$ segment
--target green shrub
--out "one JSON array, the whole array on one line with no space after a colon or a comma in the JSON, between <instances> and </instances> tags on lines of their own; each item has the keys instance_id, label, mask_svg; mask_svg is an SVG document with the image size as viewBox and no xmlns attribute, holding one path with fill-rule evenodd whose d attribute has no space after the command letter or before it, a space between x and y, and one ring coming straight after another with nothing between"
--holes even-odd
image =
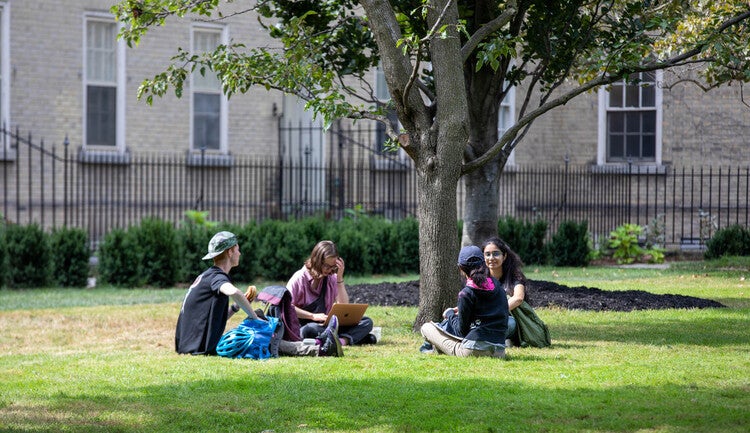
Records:
<instances>
[{"instance_id":1,"label":"green shrub","mask_svg":"<svg viewBox=\"0 0 750 433\"><path fill-rule=\"evenodd\" d=\"M329 233L329 239L335 242L340 256L345 259L346 273L353 275L360 275L372 273L373 267L373 262L376 258L372 256L377 253L374 249L375 246L370 244L370 238L368 238L368 230L372 235L372 231L362 220L344 219L335 224L335 233Z\"/></svg>"},{"instance_id":2,"label":"green shrub","mask_svg":"<svg viewBox=\"0 0 750 433\"><path fill-rule=\"evenodd\" d=\"M292 222L273 220L265 220L258 226L256 238L246 246L242 247L242 251L251 251L257 259L259 276L269 280L278 281L286 281L302 266L314 245L319 239L308 239L304 231L304 227Z\"/></svg>"},{"instance_id":3,"label":"green shrub","mask_svg":"<svg viewBox=\"0 0 750 433\"><path fill-rule=\"evenodd\" d=\"M141 286L145 281L142 271L143 254L132 229L127 230L116 228L105 235L97 251L98 269L101 279L105 282L116 286L133 287Z\"/></svg>"},{"instance_id":4,"label":"green shrub","mask_svg":"<svg viewBox=\"0 0 750 433\"><path fill-rule=\"evenodd\" d=\"M5 287L7 283L8 266L7 263L7 244L5 232L5 224L0 222L0 287Z\"/></svg>"},{"instance_id":5,"label":"green shrub","mask_svg":"<svg viewBox=\"0 0 750 433\"><path fill-rule=\"evenodd\" d=\"M49 237L37 223L24 226L18 225L7 225L5 232L7 260L7 273L6 282L11 287L44 287L51 284L51 276L52 256L49 241Z\"/></svg>"},{"instance_id":6,"label":"green shrub","mask_svg":"<svg viewBox=\"0 0 750 433\"><path fill-rule=\"evenodd\" d=\"M563 221L559 226L557 231L552 238L549 247L552 263L556 266L567 266L578 267L587 266L590 260L591 249L587 225L587 220L580 223L572 221Z\"/></svg>"},{"instance_id":7,"label":"green shrub","mask_svg":"<svg viewBox=\"0 0 750 433\"><path fill-rule=\"evenodd\" d=\"M192 281L207 268L206 263L201 259L207 253L207 247L215 229L189 223L184 223L177 230L177 237L179 246L180 268L180 272L178 276L178 281L187 283Z\"/></svg>"},{"instance_id":8,"label":"green shrub","mask_svg":"<svg viewBox=\"0 0 750 433\"><path fill-rule=\"evenodd\" d=\"M750 230L736 224L718 230L711 239L707 241L706 246L707 248L704 254L705 259L715 259L724 256L746 256L750 255Z\"/></svg>"},{"instance_id":9,"label":"green shrub","mask_svg":"<svg viewBox=\"0 0 750 433\"><path fill-rule=\"evenodd\" d=\"M394 223L390 226L389 249L390 252L391 270L382 270L381 273L419 273L419 224L417 218L407 218Z\"/></svg>"},{"instance_id":10,"label":"green shrub","mask_svg":"<svg viewBox=\"0 0 750 433\"><path fill-rule=\"evenodd\" d=\"M141 270L146 284L161 287L171 287L177 282L182 264L178 257L179 247L175 226L170 222L152 217L145 217L139 225L131 228L134 232L135 240L139 246L143 259Z\"/></svg>"},{"instance_id":11,"label":"green shrub","mask_svg":"<svg viewBox=\"0 0 750 433\"><path fill-rule=\"evenodd\" d=\"M524 264L544 264L548 262L548 250L544 241L549 223L540 219L533 222L526 222L518 220L511 216L507 216L498 220L498 235L502 239L520 256Z\"/></svg>"},{"instance_id":12,"label":"green shrub","mask_svg":"<svg viewBox=\"0 0 750 433\"><path fill-rule=\"evenodd\" d=\"M55 283L60 286L65 287L86 287L89 274L89 261L91 254L88 244L88 235L86 231L80 228L72 228L64 227L52 231L50 238L50 243L52 259L52 275Z\"/></svg>"}]
</instances>

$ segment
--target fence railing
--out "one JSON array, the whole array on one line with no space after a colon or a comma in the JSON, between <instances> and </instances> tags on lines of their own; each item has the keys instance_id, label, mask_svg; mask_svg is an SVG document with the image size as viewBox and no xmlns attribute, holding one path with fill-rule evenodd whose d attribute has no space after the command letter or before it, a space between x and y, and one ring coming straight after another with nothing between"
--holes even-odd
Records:
<instances>
[{"instance_id":1,"label":"fence railing","mask_svg":"<svg viewBox=\"0 0 750 433\"><path fill-rule=\"evenodd\" d=\"M2 145L0 152L0 211L7 222L20 224L37 223L46 228L66 226L85 228L94 246L108 231L138 223L143 217L152 216L179 223L187 210L208 210L210 219L240 224L272 218L300 218L318 213L333 219L342 218L350 208L396 220L417 214L416 176L410 160L365 155L360 157L335 155L312 162L303 157L262 157L250 155L174 154L129 154L126 158L104 155L93 157L70 149L66 139L61 146L48 146L16 131L0 130ZM590 166L572 166L563 161L560 165L508 167L502 175L500 198L500 215L526 220L540 218L548 221L551 236L563 220L586 221L596 240L605 237L619 224L632 223L647 226L660 237L666 248L701 248L717 229L734 224L749 226L750 167L671 167L658 170L633 165L607 170ZM346 131L332 130L328 142L340 148L348 146ZM459 184L457 205L459 218L463 211L464 188Z\"/></svg>"}]
</instances>

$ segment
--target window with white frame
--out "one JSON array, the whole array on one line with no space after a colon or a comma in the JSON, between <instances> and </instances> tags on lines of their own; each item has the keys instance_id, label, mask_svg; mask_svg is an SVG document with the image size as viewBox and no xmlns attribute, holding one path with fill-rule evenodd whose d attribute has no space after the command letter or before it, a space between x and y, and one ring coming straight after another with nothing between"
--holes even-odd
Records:
<instances>
[{"instance_id":1,"label":"window with white frame","mask_svg":"<svg viewBox=\"0 0 750 433\"><path fill-rule=\"evenodd\" d=\"M117 40L118 27L113 18L103 15L90 15L85 17L84 46L84 66L85 115L84 142L87 147L91 146L124 150L124 138L125 104L124 89L125 75L124 48L121 41Z\"/></svg>"},{"instance_id":2,"label":"window with white frame","mask_svg":"<svg viewBox=\"0 0 750 433\"><path fill-rule=\"evenodd\" d=\"M227 115L226 98L222 92L221 83L216 74L207 69L204 76L197 69L192 75L191 97L192 113L192 150L197 151L202 149L226 152L226 135ZM224 28L216 27L194 27L192 33L192 52L196 54L211 52L220 45L226 43L226 34Z\"/></svg>"},{"instance_id":3,"label":"window with white frame","mask_svg":"<svg viewBox=\"0 0 750 433\"><path fill-rule=\"evenodd\" d=\"M614 83L606 89L600 89L599 151L598 160L599 164L614 163L643 163L661 165L661 104L662 92L658 84L661 73L653 72L638 73L635 81L624 80Z\"/></svg>"}]
</instances>

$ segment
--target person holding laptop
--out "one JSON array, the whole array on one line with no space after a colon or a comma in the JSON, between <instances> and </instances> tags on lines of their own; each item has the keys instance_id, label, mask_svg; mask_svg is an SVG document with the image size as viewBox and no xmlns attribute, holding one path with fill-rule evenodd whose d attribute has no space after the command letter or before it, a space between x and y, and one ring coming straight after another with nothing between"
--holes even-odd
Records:
<instances>
[{"instance_id":1,"label":"person holding laptop","mask_svg":"<svg viewBox=\"0 0 750 433\"><path fill-rule=\"evenodd\" d=\"M315 245L309 257L305 262L303 267L294 274L287 283L287 289L291 292L293 304L299 321L301 338L314 338L325 330L329 312L334 303L349 304L349 296L344 283L344 260L339 256L335 243L329 240L322 240ZM371 333L373 326L373 322L369 317L363 316L358 323L348 326L341 323L341 317L339 317L339 336L342 345L367 344L375 344L376 338Z\"/></svg>"}]
</instances>

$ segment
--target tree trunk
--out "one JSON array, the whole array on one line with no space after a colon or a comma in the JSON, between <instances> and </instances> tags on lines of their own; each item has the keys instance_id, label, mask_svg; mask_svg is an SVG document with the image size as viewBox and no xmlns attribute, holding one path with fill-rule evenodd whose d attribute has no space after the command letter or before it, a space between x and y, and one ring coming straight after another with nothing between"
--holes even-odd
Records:
<instances>
[{"instance_id":1,"label":"tree trunk","mask_svg":"<svg viewBox=\"0 0 750 433\"><path fill-rule=\"evenodd\" d=\"M418 177L419 228L420 256L420 286L419 309L414 326L416 331L426 321L440 321L442 312L447 308L456 305L458 292L461 286L457 265L458 241L456 201L456 187L458 179L458 164L454 168L446 167Z\"/></svg>"},{"instance_id":2,"label":"tree trunk","mask_svg":"<svg viewBox=\"0 0 750 433\"><path fill-rule=\"evenodd\" d=\"M497 235L497 229L499 206L499 190L501 170L498 163L493 161L470 173L463 176L465 191L462 244L467 245L473 244L479 246L490 237Z\"/></svg>"}]
</instances>

